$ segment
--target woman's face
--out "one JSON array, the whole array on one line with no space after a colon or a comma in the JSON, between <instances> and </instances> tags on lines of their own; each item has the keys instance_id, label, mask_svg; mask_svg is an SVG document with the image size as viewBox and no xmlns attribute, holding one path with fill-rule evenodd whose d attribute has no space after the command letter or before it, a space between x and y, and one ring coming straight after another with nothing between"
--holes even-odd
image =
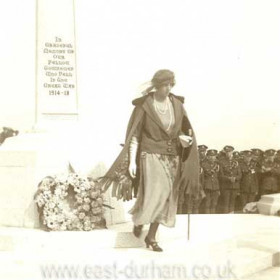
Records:
<instances>
[{"instance_id":1,"label":"woman's face","mask_svg":"<svg viewBox=\"0 0 280 280\"><path fill-rule=\"evenodd\" d=\"M169 83L165 84L164 84L157 89L157 93L161 95L163 97L167 97L169 94L173 86L173 84Z\"/></svg>"}]
</instances>

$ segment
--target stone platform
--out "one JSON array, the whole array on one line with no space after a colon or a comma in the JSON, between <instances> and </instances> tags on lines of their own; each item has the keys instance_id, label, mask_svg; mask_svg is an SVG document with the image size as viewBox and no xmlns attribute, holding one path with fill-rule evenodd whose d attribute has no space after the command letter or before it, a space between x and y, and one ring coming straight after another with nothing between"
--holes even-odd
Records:
<instances>
[{"instance_id":1,"label":"stone platform","mask_svg":"<svg viewBox=\"0 0 280 280\"><path fill-rule=\"evenodd\" d=\"M260 214L269 215L276 215L279 210L280 212L280 194L278 193L274 194L264 195L263 194L261 198L257 203L257 207Z\"/></svg>"},{"instance_id":2,"label":"stone platform","mask_svg":"<svg viewBox=\"0 0 280 280\"><path fill-rule=\"evenodd\" d=\"M144 273L142 279L239 279L245 279L272 269L280 265L280 218L275 216L267 216L256 214L231 214L227 215L190 215L190 240L187 239L187 215L177 215L176 227L171 229L161 226L159 229L158 240L164 251L160 253L145 248L143 240L146 234L146 227L140 240L135 238L131 233L132 223L127 223L111 226L107 229L88 232L46 232L35 229L1 228L0 233L0 259L1 263L0 274L0 279L61 279L67 279L58 273L77 273L76 277L67 275L69 279L103 279L95 275L98 269L110 274L102 275L108 279L136 279L140 272ZM56 273L57 277L49 275L45 273ZM56 272L50 272L49 269L60 269ZM224 277L218 275L224 272Z\"/></svg>"}]
</instances>

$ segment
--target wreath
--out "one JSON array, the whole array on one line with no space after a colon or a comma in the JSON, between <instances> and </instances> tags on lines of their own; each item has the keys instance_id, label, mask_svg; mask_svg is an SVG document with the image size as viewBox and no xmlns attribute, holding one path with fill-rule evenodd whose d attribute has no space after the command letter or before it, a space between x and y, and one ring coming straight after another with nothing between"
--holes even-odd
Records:
<instances>
[{"instance_id":1,"label":"wreath","mask_svg":"<svg viewBox=\"0 0 280 280\"><path fill-rule=\"evenodd\" d=\"M42 179L38 186L38 189L34 197L37 207L41 226L47 230L59 231L72 230L89 231L98 228L106 228L106 223L104 217L104 206L113 209L111 206L104 204L104 194L96 180L90 177L86 177L76 173L69 164L69 172L52 176L48 176Z\"/></svg>"}]
</instances>

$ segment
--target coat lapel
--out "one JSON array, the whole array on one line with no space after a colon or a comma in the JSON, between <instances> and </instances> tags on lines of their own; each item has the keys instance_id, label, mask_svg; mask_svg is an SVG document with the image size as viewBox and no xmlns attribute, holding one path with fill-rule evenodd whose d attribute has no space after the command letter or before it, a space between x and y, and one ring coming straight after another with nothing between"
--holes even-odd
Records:
<instances>
[{"instance_id":1,"label":"coat lapel","mask_svg":"<svg viewBox=\"0 0 280 280\"><path fill-rule=\"evenodd\" d=\"M177 135L178 130L179 130L182 128L180 127L182 122L181 123L183 113L182 109L182 105L180 101L171 94L170 98L173 106L175 121L175 125L174 125L170 135L173 137Z\"/></svg>"},{"instance_id":2,"label":"coat lapel","mask_svg":"<svg viewBox=\"0 0 280 280\"><path fill-rule=\"evenodd\" d=\"M143 108L152 120L157 123L160 128L171 138L176 136L178 131L179 129L180 131L181 120L183 112L182 110L182 106L181 102L174 97L172 93L170 96L170 99L172 103L173 107L175 120L175 124L170 132L167 132L161 121L154 108L152 94L150 94L145 101L143 105Z\"/></svg>"}]
</instances>

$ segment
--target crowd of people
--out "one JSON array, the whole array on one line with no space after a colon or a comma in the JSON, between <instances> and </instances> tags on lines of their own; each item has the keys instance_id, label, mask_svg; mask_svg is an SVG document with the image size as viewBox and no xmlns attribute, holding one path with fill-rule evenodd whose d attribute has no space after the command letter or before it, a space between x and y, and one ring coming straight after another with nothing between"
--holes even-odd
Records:
<instances>
[{"instance_id":1,"label":"crowd of people","mask_svg":"<svg viewBox=\"0 0 280 280\"><path fill-rule=\"evenodd\" d=\"M269 149L264 151L256 148L248 150L237 151L230 145L225 146L221 151L210 149L205 145L198 145L198 149L200 160L200 182L204 191L205 197L200 200L196 200L187 194L180 194L178 202L178 214L187 213L197 214L200 213L208 214L241 212L247 203L258 201L262 195L276 193L280 192L280 150Z\"/></svg>"}]
</instances>

